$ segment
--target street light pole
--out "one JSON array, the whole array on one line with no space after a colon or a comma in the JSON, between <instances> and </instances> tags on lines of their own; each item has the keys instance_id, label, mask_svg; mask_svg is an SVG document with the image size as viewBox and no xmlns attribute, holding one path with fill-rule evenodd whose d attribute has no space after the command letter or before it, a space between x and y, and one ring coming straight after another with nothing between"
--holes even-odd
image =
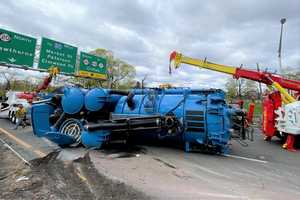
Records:
<instances>
[{"instance_id":1,"label":"street light pole","mask_svg":"<svg viewBox=\"0 0 300 200\"><path fill-rule=\"evenodd\" d=\"M280 20L281 26L280 38L278 51L279 67L279 71L282 76L283 71L282 73L282 62L281 57L282 41L283 25L286 21L286 18L283 18Z\"/></svg>"}]
</instances>

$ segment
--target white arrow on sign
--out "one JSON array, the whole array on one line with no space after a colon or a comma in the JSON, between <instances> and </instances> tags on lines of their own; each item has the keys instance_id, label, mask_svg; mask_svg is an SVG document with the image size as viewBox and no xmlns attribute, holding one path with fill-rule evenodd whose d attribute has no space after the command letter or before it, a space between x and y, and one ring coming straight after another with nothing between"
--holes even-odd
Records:
<instances>
[{"instance_id":1,"label":"white arrow on sign","mask_svg":"<svg viewBox=\"0 0 300 200\"><path fill-rule=\"evenodd\" d=\"M17 60L14 58L9 58L8 60L12 63L13 63Z\"/></svg>"}]
</instances>

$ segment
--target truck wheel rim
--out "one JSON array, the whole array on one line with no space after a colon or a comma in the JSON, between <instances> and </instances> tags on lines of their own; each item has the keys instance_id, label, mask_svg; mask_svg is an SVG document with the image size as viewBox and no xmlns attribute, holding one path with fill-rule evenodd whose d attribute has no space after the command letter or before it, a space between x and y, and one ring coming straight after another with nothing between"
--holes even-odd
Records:
<instances>
[{"instance_id":1,"label":"truck wheel rim","mask_svg":"<svg viewBox=\"0 0 300 200\"><path fill-rule=\"evenodd\" d=\"M74 143L69 146L75 147L78 146L81 142L81 134L82 128L81 124L78 120L74 119L67 119L62 125L60 129L60 133L63 134L67 135L73 138L75 141Z\"/></svg>"}]
</instances>

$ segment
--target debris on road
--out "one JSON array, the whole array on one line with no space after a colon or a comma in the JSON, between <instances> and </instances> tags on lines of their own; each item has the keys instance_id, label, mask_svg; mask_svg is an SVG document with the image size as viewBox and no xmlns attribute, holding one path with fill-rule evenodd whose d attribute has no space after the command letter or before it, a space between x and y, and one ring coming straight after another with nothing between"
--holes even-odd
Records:
<instances>
[{"instance_id":1,"label":"debris on road","mask_svg":"<svg viewBox=\"0 0 300 200\"><path fill-rule=\"evenodd\" d=\"M29 178L25 176L20 176L22 177L18 177L16 180L16 182L22 181L26 181L30 179Z\"/></svg>"},{"instance_id":2,"label":"debris on road","mask_svg":"<svg viewBox=\"0 0 300 200\"><path fill-rule=\"evenodd\" d=\"M88 153L85 157L72 161L65 161L57 159L59 152L54 152L47 155L46 157L37 159L31 161L32 167L24 164L11 151L1 144L0 147L0 199L51 199L117 199L121 200L132 199L149 199L145 195L122 183L113 181L98 173L94 168L89 158Z\"/></svg>"}]
</instances>

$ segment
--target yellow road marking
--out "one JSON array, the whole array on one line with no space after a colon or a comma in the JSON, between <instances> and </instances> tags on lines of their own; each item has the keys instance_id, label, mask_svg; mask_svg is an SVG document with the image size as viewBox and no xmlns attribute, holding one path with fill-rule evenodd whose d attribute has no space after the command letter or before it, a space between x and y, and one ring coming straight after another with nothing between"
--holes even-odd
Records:
<instances>
[{"instance_id":1,"label":"yellow road marking","mask_svg":"<svg viewBox=\"0 0 300 200\"><path fill-rule=\"evenodd\" d=\"M44 156L48 155L43 152L39 150L33 150L33 152L41 157L46 157Z\"/></svg>"},{"instance_id":2,"label":"yellow road marking","mask_svg":"<svg viewBox=\"0 0 300 200\"><path fill-rule=\"evenodd\" d=\"M23 141L17 137L15 136L11 133L2 128L0 128L0 132L4 133L5 134L16 142L24 147L29 150L33 151L37 156L42 157L47 156L45 155L48 155L43 152L39 150L33 148L32 145L29 144Z\"/></svg>"},{"instance_id":3,"label":"yellow road marking","mask_svg":"<svg viewBox=\"0 0 300 200\"><path fill-rule=\"evenodd\" d=\"M0 128L0 131L8 136L12 139L16 141L18 143L26 148L31 148L33 147L29 144L28 144L25 142L21 140L15 136L11 133L10 133L2 128Z\"/></svg>"}]
</instances>

